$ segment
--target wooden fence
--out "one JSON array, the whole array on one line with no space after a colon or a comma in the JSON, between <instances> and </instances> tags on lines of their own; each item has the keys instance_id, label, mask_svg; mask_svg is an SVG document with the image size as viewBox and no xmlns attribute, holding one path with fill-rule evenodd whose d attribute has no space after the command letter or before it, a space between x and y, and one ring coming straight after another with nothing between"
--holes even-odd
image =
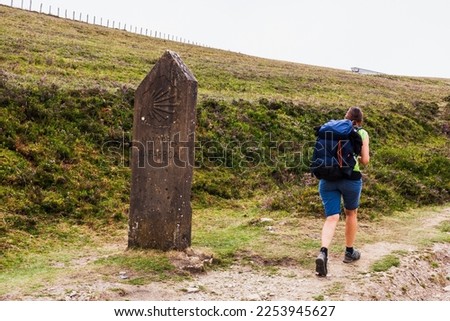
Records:
<instances>
[{"instance_id":1,"label":"wooden fence","mask_svg":"<svg viewBox=\"0 0 450 321\"><path fill-rule=\"evenodd\" d=\"M37 12L41 14L45 14L65 19L82 22L114 29L123 30L128 32L150 37L194 45L205 47L210 47L203 44L185 39L185 38L169 34L163 33L159 31L141 27L135 25L124 23L110 19L105 19L102 17L98 17L80 12L71 11L70 13L67 9L53 8L50 4L48 7L44 7L42 3L37 3L32 0L28 0L26 4L26 0L10 0L10 6L19 9Z\"/></svg>"}]
</instances>

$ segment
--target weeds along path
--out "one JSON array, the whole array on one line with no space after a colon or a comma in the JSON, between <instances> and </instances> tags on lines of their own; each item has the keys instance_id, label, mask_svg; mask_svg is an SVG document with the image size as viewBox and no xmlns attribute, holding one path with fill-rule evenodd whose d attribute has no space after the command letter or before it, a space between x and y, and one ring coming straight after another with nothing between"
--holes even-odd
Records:
<instances>
[{"instance_id":1,"label":"weeds along path","mask_svg":"<svg viewBox=\"0 0 450 321\"><path fill-rule=\"evenodd\" d=\"M450 300L450 245L449 241L450 207L445 207L437 210L416 210L414 215L406 213L374 223L362 224L362 229L368 229L371 235L376 235L371 242L361 247L362 255L361 260L352 264L342 263L342 254L332 253L329 259L329 275L325 278L320 278L315 275L313 268L299 266L295 261L288 261L281 265L265 265L258 261L235 264L225 269L211 269L204 273L194 273L187 279L173 280L158 280L147 282L130 282L132 275L135 281L141 279L127 271L108 270L108 266L97 266L93 263L104 257L112 256L123 252L123 243L105 245L83 255L67 264L61 266L54 277L38 287L22 286L0 297L4 300L191 300L365 300ZM315 257L310 257L313 263Z\"/></svg>"}]
</instances>

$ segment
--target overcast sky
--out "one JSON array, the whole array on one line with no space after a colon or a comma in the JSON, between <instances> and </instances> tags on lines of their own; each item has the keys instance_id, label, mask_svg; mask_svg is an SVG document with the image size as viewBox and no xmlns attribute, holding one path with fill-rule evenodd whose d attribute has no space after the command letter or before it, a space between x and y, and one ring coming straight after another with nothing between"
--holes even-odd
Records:
<instances>
[{"instance_id":1,"label":"overcast sky","mask_svg":"<svg viewBox=\"0 0 450 321\"><path fill-rule=\"evenodd\" d=\"M390 74L450 78L450 0L254 0L68 0L32 0L32 10L39 10L41 2L44 12L48 12L50 5L54 14L60 8L60 16L67 9L71 18L74 10L78 20L80 12L91 17L95 16L98 22L102 16L105 25L107 19L136 27L160 32L216 48L239 52L256 56L348 70L353 66ZM13 0L14 6L28 8L31 0ZM11 5L11 0L0 0L1 4Z\"/></svg>"}]
</instances>

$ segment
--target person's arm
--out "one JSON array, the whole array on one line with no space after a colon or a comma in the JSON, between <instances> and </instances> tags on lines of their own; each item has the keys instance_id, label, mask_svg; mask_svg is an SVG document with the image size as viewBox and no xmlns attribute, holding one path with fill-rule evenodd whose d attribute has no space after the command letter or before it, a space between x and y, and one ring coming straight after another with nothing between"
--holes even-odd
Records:
<instances>
[{"instance_id":1,"label":"person's arm","mask_svg":"<svg viewBox=\"0 0 450 321\"><path fill-rule=\"evenodd\" d=\"M359 159L359 163L363 165L367 165L368 164L370 160L369 145L369 136L367 135L363 141L361 152L361 155Z\"/></svg>"}]
</instances>

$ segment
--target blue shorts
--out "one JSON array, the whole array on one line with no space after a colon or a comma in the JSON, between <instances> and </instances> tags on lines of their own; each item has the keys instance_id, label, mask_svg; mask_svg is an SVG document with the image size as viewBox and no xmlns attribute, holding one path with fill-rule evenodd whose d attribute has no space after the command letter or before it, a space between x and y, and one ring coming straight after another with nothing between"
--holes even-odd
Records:
<instances>
[{"instance_id":1,"label":"blue shorts","mask_svg":"<svg viewBox=\"0 0 450 321\"><path fill-rule=\"evenodd\" d=\"M353 210L358 208L361 194L362 186L362 179L356 180L343 179L336 181L329 181L322 179L319 182L319 191L325 210L325 214L327 217L333 215L341 213L341 197L343 198L344 204L344 208L348 210Z\"/></svg>"}]
</instances>

